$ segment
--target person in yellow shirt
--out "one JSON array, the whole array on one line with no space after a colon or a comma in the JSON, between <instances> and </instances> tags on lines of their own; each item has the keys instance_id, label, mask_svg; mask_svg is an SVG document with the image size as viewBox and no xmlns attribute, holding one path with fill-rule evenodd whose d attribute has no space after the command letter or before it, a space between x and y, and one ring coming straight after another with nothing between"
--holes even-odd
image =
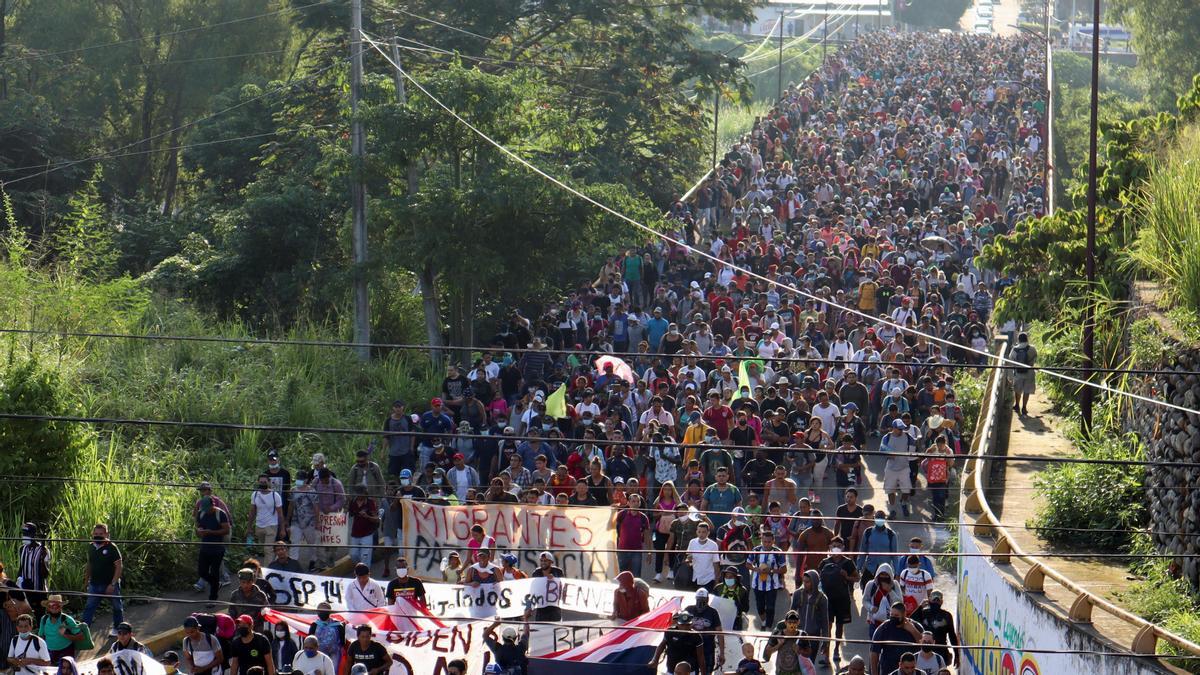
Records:
<instances>
[{"instance_id":1,"label":"person in yellow shirt","mask_svg":"<svg viewBox=\"0 0 1200 675\"><path fill-rule=\"evenodd\" d=\"M692 414L683 437L683 452L682 465L687 466L689 462L697 457L697 449L704 441L705 437L709 435L716 436L716 430L704 422L702 417L698 412Z\"/></svg>"},{"instance_id":2,"label":"person in yellow shirt","mask_svg":"<svg viewBox=\"0 0 1200 675\"><path fill-rule=\"evenodd\" d=\"M867 313L874 314L876 310L878 285L873 278L868 276L860 284L858 290L858 306L860 311Z\"/></svg>"}]
</instances>

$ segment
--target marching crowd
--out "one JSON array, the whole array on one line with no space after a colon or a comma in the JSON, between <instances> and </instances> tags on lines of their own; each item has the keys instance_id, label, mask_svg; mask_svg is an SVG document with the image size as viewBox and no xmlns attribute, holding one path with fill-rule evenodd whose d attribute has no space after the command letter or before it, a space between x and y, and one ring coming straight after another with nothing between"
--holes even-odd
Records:
<instances>
[{"instance_id":1,"label":"marching crowd","mask_svg":"<svg viewBox=\"0 0 1200 675\"><path fill-rule=\"evenodd\" d=\"M514 311L476 363L449 365L440 395L417 412L398 399L383 423L382 446L360 450L349 470L335 470L320 453L295 474L271 451L243 515L203 483L192 508L198 545L196 591L228 602L231 637L222 647L205 639L218 628L189 616L183 653L168 656L192 674L303 672L384 672L388 663L366 625L349 632L322 609L302 644L293 642L286 626L264 626L261 610L271 604L260 567L300 571L323 569L344 552L316 545L319 515L346 511L363 609L405 598L424 603L424 589L404 558L380 553L401 543L400 504L412 499L440 504L501 503L610 507L619 551L614 619L644 615L651 583L695 591L694 604L675 616L654 660L673 673L810 675L827 666L870 675L951 674L958 660L954 615L942 602L938 573L920 538L903 539L890 522L941 522L967 428L955 389L990 344L993 301L1008 281L974 265L980 246L1044 211L1042 53L1028 38L878 32L853 42L787 93L725 156L691 201L671 207L678 237L716 260L677 245L653 243L627 251L607 263L598 278L529 319ZM9 669L24 675L68 663L89 634L101 596L112 601L115 643L138 645L121 613L121 553L98 523L88 555L87 603L79 621L64 613L64 597L48 592L49 550L29 523L13 580L5 578L0 630ZM446 554L442 580L476 585L529 576L563 576L552 549L527 570L478 525L467 548ZM529 636L509 627L488 637L500 672L521 673ZM235 588L221 598L235 529L258 556L238 565ZM726 635L718 631L754 631L770 637L745 641L739 663L724 663ZM884 454L874 504L863 501L873 453ZM737 606L735 625L725 627L708 602L715 595ZM847 625L865 621L870 644L844 643ZM394 580L384 589L368 583L375 562ZM562 614L552 607L535 610L534 621L556 621Z\"/></svg>"}]
</instances>

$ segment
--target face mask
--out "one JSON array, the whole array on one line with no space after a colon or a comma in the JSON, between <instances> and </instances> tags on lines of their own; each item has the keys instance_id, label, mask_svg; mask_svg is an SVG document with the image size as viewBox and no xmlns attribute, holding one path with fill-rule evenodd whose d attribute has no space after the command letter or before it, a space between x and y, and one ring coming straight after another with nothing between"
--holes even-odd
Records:
<instances>
[{"instance_id":1,"label":"face mask","mask_svg":"<svg viewBox=\"0 0 1200 675\"><path fill-rule=\"evenodd\" d=\"M30 639L31 633L29 632L19 632L19 637L24 640L26 640Z\"/></svg>"},{"instance_id":2,"label":"face mask","mask_svg":"<svg viewBox=\"0 0 1200 675\"><path fill-rule=\"evenodd\" d=\"M874 521L876 527L881 528L885 527L885 519L881 518L876 518Z\"/></svg>"},{"instance_id":3,"label":"face mask","mask_svg":"<svg viewBox=\"0 0 1200 675\"><path fill-rule=\"evenodd\" d=\"M319 619L326 622L330 618L331 612L327 611L318 611L317 614Z\"/></svg>"},{"instance_id":4,"label":"face mask","mask_svg":"<svg viewBox=\"0 0 1200 675\"><path fill-rule=\"evenodd\" d=\"M889 623L893 626L899 626L903 624L903 619L898 617L889 617Z\"/></svg>"},{"instance_id":5,"label":"face mask","mask_svg":"<svg viewBox=\"0 0 1200 675\"><path fill-rule=\"evenodd\" d=\"M839 547L831 547L831 549L830 549L832 553L838 554L843 552L843 548Z\"/></svg>"},{"instance_id":6,"label":"face mask","mask_svg":"<svg viewBox=\"0 0 1200 675\"><path fill-rule=\"evenodd\" d=\"M302 479L296 479L294 482L294 486L297 488L303 487L305 485L305 481Z\"/></svg>"},{"instance_id":7,"label":"face mask","mask_svg":"<svg viewBox=\"0 0 1200 675\"><path fill-rule=\"evenodd\" d=\"M281 466L279 462L270 462L268 466L269 466L270 469L277 469Z\"/></svg>"},{"instance_id":8,"label":"face mask","mask_svg":"<svg viewBox=\"0 0 1200 675\"><path fill-rule=\"evenodd\" d=\"M696 606L702 609L708 606L709 602L707 598L696 598Z\"/></svg>"},{"instance_id":9,"label":"face mask","mask_svg":"<svg viewBox=\"0 0 1200 675\"><path fill-rule=\"evenodd\" d=\"M927 644L923 644L921 648L921 652L928 653L932 652L932 646Z\"/></svg>"},{"instance_id":10,"label":"face mask","mask_svg":"<svg viewBox=\"0 0 1200 675\"><path fill-rule=\"evenodd\" d=\"M935 609L940 609L942 605L942 600L931 600L930 603L930 607L931 607Z\"/></svg>"},{"instance_id":11,"label":"face mask","mask_svg":"<svg viewBox=\"0 0 1200 675\"><path fill-rule=\"evenodd\" d=\"M728 579L724 579L724 582L727 587L733 587L736 583L736 579L730 579L726 578Z\"/></svg>"},{"instance_id":12,"label":"face mask","mask_svg":"<svg viewBox=\"0 0 1200 675\"><path fill-rule=\"evenodd\" d=\"M553 428L553 425L549 423L543 423L542 426L543 430L547 431Z\"/></svg>"},{"instance_id":13,"label":"face mask","mask_svg":"<svg viewBox=\"0 0 1200 675\"><path fill-rule=\"evenodd\" d=\"M22 537L22 542L27 545L32 544L33 540L31 537Z\"/></svg>"},{"instance_id":14,"label":"face mask","mask_svg":"<svg viewBox=\"0 0 1200 675\"><path fill-rule=\"evenodd\" d=\"M922 550L918 547L910 547L910 552L914 553L918 553Z\"/></svg>"},{"instance_id":15,"label":"face mask","mask_svg":"<svg viewBox=\"0 0 1200 675\"><path fill-rule=\"evenodd\" d=\"M434 485L439 485L443 482L441 478L434 478L432 482L433 482Z\"/></svg>"},{"instance_id":16,"label":"face mask","mask_svg":"<svg viewBox=\"0 0 1200 675\"><path fill-rule=\"evenodd\" d=\"M406 578L408 575L408 568L397 568L396 573L398 578Z\"/></svg>"},{"instance_id":17,"label":"face mask","mask_svg":"<svg viewBox=\"0 0 1200 675\"><path fill-rule=\"evenodd\" d=\"M103 536L93 536L93 541L99 543L103 542L105 541L105 537Z\"/></svg>"},{"instance_id":18,"label":"face mask","mask_svg":"<svg viewBox=\"0 0 1200 675\"><path fill-rule=\"evenodd\" d=\"M314 658L317 654L317 650L313 649L305 649L304 652L305 656L309 658Z\"/></svg>"},{"instance_id":19,"label":"face mask","mask_svg":"<svg viewBox=\"0 0 1200 675\"><path fill-rule=\"evenodd\" d=\"M237 629L237 635L240 637L245 637L249 635L251 631L248 627L241 627Z\"/></svg>"},{"instance_id":20,"label":"face mask","mask_svg":"<svg viewBox=\"0 0 1200 675\"><path fill-rule=\"evenodd\" d=\"M164 670L167 675L174 675L177 671L176 667L172 665L164 665Z\"/></svg>"},{"instance_id":21,"label":"face mask","mask_svg":"<svg viewBox=\"0 0 1200 675\"><path fill-rule=\"evenodd\" d=\"M284 638L288 635L286 630L277 630L276 632L275 630L275 635L279 638Z\"/></svg>"},{"instance_id":22,"label":"face mask","mask_svg":"<svg viewBox=\"0 0 1200 675\"><path fill-rule=\"evenodd\" d=\"M263 491L267 491L269 488L269 484L260 484L259 486L259 490Z\"/></svg>"}]
</instances>

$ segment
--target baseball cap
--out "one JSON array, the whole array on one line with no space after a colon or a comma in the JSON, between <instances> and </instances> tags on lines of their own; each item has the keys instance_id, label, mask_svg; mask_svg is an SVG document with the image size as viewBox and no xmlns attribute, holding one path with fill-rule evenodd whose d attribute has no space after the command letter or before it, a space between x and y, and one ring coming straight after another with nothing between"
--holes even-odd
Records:
<instances>
[{"instance_id":1,"label":"baseball cap","mask_svg":"<svg viewBox=\"0 0 1200 675\"><path fill-rule=\"evenodd\" d=\"M182 625L183 628L199 628L199 623L197 619L193 616L188 616L183 620Z\"/></svg>"},{"instance_id":2,"label":"baseball cap","mask_svg":"<svg viewBox=\"0 0 1200 675\"><path fill-rule=\"evenodd\" d=\"M407 478L411 480L413 473L411 469L404 469L399 473L399 478L403 479Z\"/></svg>"},{"instance_id":3,"label":"baseball cap","mask_svg":"<svg viewBox=\"0 0 1200 675\"><path fill-rule=\"evenodd\" d=\"M436 397L431 399L430 404L432 406L440 406L443 404L443 400L440 398Z\"/></svg>"},{"instance_id":4,"label":"baseball cap","mask_svg":"<svg viewBox=\"0 0 1200 675\"><path fill-rule=\"evenodd\" d=\"M250 581L254 580L256 576L254 571L250 568L242 568L238 570L237 575L238 579L244 581Z\"/></svg>"},{"instance_id":5,"label":"baseball cap","mask_svg":"<svg viewBox=\"0 0 1200 675\"><path fill-rule=\"evenodd\" d=\"M904 430L908 428L908 425L900 419L893 420L891 427L895 429Z\"/></svg>"},{"instance_id":6,"label":"baseball cap","mask_svg":"<svg viewBox=\"0 0 1200 675\"><path fill-rule=\"evenodd\" d=\"M236 618L236 623L240 624L253 625L254 621L250 615L246 614L242 614Z\"/></svg>"},{"instance_id":7,"label":"baseball cap","mask_svg":"<svg viewBox=\"0 0 1200 675\"><path fill-rule=\"evenodd\" d=\"M271 449L266 453L267 459L278 459L279 456L277 450Z\"/></svg>"},{"instance_id":8,"label":"baseball cap","mask_svg":"<svg viewBox=\"0 0 1200 675\"><path fill-rule=\"evenodd\" d=\"M121 622L116 626L116 630L118 633L123 632L132 633L133 630L131 624L127 622Z\"/></svg>"},{"instance_id":9,"label":"baseball cap","mask_svg":"<svg viewBox=\"0 0 1200 675\"><path fill-rule=\"evenodd\" d=\"M856 411L859 409L856 403L852 402L847 402L843 407L843 411Z\"/></svg>"},{"instance_id":10,"label":"baseball cap","mask_svg":"<svg viewBox=\"0 0 1200 675\"><path fill-rule=\"evenodd\" d=\"M457 460L461 459L465 460L465 456L461 453L455 453L452 457L453 460Z\"/></svg>"},{"instance_id":11,"label":"baseball cap","mask_svg":"<svg viewBox=\"0 0 1200 675\"><path fill-rule=\"evenodd\" d=\"M703 598L709 598L709 592L706 588L701 588L696 591L695 597L698 599Z\"/></svg>"}]
</instances>

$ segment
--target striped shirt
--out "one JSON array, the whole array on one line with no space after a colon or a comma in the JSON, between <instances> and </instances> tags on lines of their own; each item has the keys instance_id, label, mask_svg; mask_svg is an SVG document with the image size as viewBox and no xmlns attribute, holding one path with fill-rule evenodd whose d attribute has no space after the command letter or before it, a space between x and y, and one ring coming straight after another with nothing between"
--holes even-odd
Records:
<instances>
[{"instance_id":1,"label":"striped shirt","mask_svg":"<svg viewBox=\"0 0 1200 675\"><path fill-rule=\"evenodd\" d=\"M756 591L773 591L784 587L779 574L774 570L786 566L786 556L777 546L767 549L762 546L757 546L748 556L748 562L751 572L751 588ZM769 571L760 570L761 566L766 566Z\"/></svg>"},{"instance_id":2,"label":"striped shirt","mask_svg":"<svg viewBox=\"0 0 1200 675\"><path fill-rule=\"evenodd\" d=\"M24 545L20 548L19 555L18 576L22 579L21 587L27 590L44 591L48 590L48 577L50 562L50 555L48 549L42 544L37 541Z\"/></svg>"}]
</instances>

